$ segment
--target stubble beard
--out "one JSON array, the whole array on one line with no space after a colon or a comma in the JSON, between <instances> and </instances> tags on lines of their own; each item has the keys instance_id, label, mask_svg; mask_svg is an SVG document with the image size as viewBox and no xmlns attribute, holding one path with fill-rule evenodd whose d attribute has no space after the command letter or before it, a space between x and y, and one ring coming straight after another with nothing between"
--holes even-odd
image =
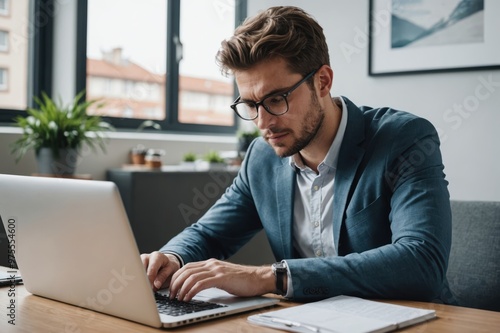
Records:
<instances>
[{"instance_id":1,"label":"stubble beard","mask_svg":"<svg viewBox=\"0 0 500 333\"><path fill-rule=\"evenodd\" d=\"M325 114L324 110L320 106L317 97L312 92L311 96L312 100L309 110L304 118L304 127L301 132L299 137L295 141L290 148L282 152L278 152L277 148L286 146L283 144L278 144L277 147L273 147L277 155L282 158L291 156L298 153L309 145L315 138L317 134L323 123L324 118ZM276 133L284 130L279 130L272 133Z\"/></svg>"}]
</instances>

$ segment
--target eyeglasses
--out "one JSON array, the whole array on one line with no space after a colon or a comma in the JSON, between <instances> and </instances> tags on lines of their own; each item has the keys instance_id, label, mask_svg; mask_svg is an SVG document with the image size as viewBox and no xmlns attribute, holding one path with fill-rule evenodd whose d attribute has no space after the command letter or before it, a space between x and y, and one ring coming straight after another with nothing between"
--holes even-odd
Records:
<instances>
[{"instance_id":1,"label":"eyeglasses","mask_svg":"<svg viewBox=\"0 0 500 333\"><path fill-rule=\"evenodd\" d=\"M289 108L287 97L303 83L313 76L318 70L318 68L307 75L285 93L273 94L266 97L259 102L241 100L241 96L238 97L231 106L231 107L239 117L245 120L255 120L258 116L259 107L261 104L269 114L276 116L280 116L288 112Z\"/></svg>"}]
</instances>

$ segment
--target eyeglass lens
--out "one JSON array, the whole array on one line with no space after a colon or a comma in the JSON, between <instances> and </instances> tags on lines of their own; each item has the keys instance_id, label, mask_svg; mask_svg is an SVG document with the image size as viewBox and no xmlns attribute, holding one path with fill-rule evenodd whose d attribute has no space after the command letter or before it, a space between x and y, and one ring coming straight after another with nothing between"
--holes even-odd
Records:
<instances>
[{"instance_id":1,"label":"eyeglass lens","mask_svg":"<svg viewBox=\"0 0 500 333\"><path fill-rule=\"evenodd\" d=\"M286 113L288 109L287 102L284 96L280 95L273 95L264 99L261 103L266 109L269 113L276 115L280 115ZM240 116L246 119L254 119L257 117L258 111L257 109L258 107L257 103L249 101L247 102L239 103L235 105L237 111Z\"/></svg>"}]
</instances>

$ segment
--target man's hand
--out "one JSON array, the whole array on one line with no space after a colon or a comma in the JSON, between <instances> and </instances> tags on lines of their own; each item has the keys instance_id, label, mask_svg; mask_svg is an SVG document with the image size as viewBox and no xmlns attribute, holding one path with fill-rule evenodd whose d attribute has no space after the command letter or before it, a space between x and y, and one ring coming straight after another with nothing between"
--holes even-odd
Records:
<instances>
[{"instance_id":1,"label":"man's hand","mask_svg":"<svg viewBox=\"0 0 500 333\"><path fill-rule=\"evenodd\" d=\"M181 301L189 301L199 292L207 288L215 287L226 291L234 295L244 297L261 295L275 291L275 278L271 266L244 266L214 259L204 261L189 263L174 273L171 279L170 286L170 298L176 297Z\"/></svg>"},{"instance_id":2,"label":"man's hand","mask_svg":"<svg viewBox=\"0 0 500 333\"><path fill-rule=\"evenodd\" d=\"M168 287L172 276L175 272L179 270L180 264L178 260L174 255L161 253L161 252L156 251L149 254L141 254L141 259L145 267L148 278L154 291L164 288Z\"/></svg>"}]
</instances>

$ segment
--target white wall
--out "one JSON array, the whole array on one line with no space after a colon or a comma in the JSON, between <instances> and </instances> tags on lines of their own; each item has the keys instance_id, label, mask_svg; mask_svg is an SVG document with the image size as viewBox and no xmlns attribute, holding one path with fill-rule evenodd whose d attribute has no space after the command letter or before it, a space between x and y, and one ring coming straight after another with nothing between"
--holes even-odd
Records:
<instances>
[{"instance_id":1,"label":"white wall","mask_svg":"<svg viewBox=\"0 0 500 333\"><path fill-rule=\"evenodd\" d=\"M374 78L367 75L368 53L367 39L361 34L368 31L368 0L292 1L279 1L249 0L248 15L252 14L271 5L295 5L303 8L314 16L324 28L330 49L332 65L335 72L335 80L332 95L345 95L358 105L389 106L412 112L429 119L441 132L442 150L450 192L453 199L474 200L500 200L500 152L498 135L496 131L500 124L500 70L476 71L395 76ZM173 164L179 162L183 153L190 150L201 153L210 149L230 150L235 148L235 138L160 135L148 136L136 136L124 140L123 134L115 133L108 146L107 155L88 153L79 165L78 172L92 174L94 178L103 179L106 169L119 167L126 162L129 149L138 143L151 147L162 148L168 151L164 163ZM64 66L55 70L56 81L53 90L68 98L74 91L74 73L70 59L74 59L74 42L73 33L70 28L56 34L57 55L55 64ZM29 174L36 171L33 157L29 156L16 165L9 153L9 144L18 136L10 130L0 129L0 173ZM455 105L461 106L467 99L475 96L477 87L481 85L481 80L490 80L496 83L488 97L481 100L477 110L461 115L453 111ZM56 23L56 28L73 20L74 14L73 2L63 1L60 10L65 13ZM343 42L358 48L359 52L347 58L339 48Z\"/></svg>"},{"instance_id":2,"label":"white wall","mask_svg":"<svg viewBox=\"0 0 500 333\"><path fill-rule=\"evenodd\" d=\"M368 42L365 34L368 30L368 0L292 1L277 1L249 0L248 16L252 15L272 5L293 5L301 7L315 17L325 30L331 56L331 64L335 73L335 80L331 95L344 95L358 105L389 106L411 112L426 118L432 122L439 131L442 143L442 151L449 188L452 199L473 200L500 200L500 141L498 132L500 125L500 70L469 71L381 77L368 77ZM480 102L479 107L473 112L467 111L465 106L463 115L454 110L455 106L461 106L472 98ZM354 46L359 52L349 57L345 56L340 46L347 44ZM480 89L481 93L490 92L486 98L476 99L476 89ZM481 82L490 80L496 83L491 87L487 87ZM500 40L496 45L500 47Z\"/></svg>"}]
</instances>

